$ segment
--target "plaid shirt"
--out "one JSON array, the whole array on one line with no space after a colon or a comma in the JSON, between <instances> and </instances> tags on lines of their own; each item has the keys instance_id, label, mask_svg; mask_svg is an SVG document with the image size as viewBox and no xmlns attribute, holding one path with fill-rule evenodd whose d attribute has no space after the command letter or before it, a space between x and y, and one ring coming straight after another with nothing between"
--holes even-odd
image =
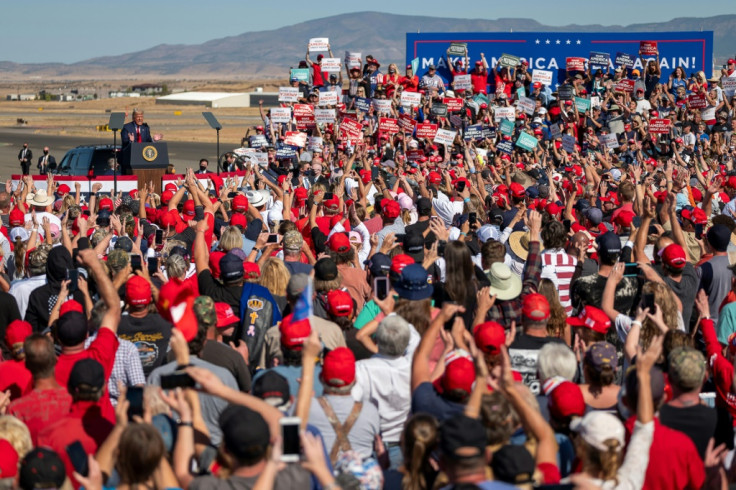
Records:
<instances>
[{"instance_id":1,"label":"plaid shirt","mask_svg":"<svg viewBox=\"0 0 736 490\"><path fill-rule=\"evenodd\" d=\"M146 380L143 371L138 350L132 342L125 340L119 339L119 345L115 355L115 359L111 375L108 381L108 392L113 406L117 404L117 400L119 395L118 384L119 380L127 387L142 385L146 385ZM85 342L86 349L96 337L96 333L94 336L90 336Z\"/></svg>"},{"instance_id":2,"label":"plaid shirt","mask_svg":"<svg viewBox=\"0 0 736 490\"><path fill-rule=\"evenodd\" d=\"M489 311L486 317L486 321L496 321L506 328L510 328L512 320L516 322L517 326L521 326L522 316L522 296L528 294L537 292L537 288L540 281L542 269L542 265L539 242L531 241L529 247L529 253L524 268L522 279L523 282L521 295L513 300L499 301L497 300Z\"/></svg>"}]
</instances>

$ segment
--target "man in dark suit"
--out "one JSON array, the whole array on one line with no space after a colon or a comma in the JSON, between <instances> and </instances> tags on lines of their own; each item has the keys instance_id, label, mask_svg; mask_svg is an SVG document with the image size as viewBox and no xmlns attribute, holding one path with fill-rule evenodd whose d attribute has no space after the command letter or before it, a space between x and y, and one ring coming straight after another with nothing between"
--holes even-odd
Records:
<instances>
[{"instance_id":1,"label":"man in dark suit","mask_svg":"<svg viewBox=\"0 0 736 490\"><path fill-rule=\"evenodd\" d=\"M208 168L208 161L206 158L202 158L199 163L199 169L193 173L198 174L205 174L210 173L210 172Z\"/></svg>"},{"instance_id":2,"label":"man in dark suit","mask_svg":"<svg viewBox=\"0 0 736 490\"><path fill-rule=\"evenodd\" d=\"M22 168L22 175L29 175L30 166L32 161L32 151L28 147L27 141L23 146L19 153L18 157L20 164Z\"/></svg>"},{"instance_id":3,"label":"man in dark suit","mask_svg":"<svg viewBox=\"0 0 736 490\"><path fill-rule=\"evenodd\" d=\"M37 167L41 175L47 175L48 171L52 171L56 169L56 162L54 156L50 155L48 147L44 147L43 152L43 156L39 157Z\"/></svg>"},{"instance_id":4,"label":"man in dark suit","mask_svg":"<svg viewBox=\"0 0 736 490\"><path fill-rule=\"evenodd\" d=\"M143 122L143 111L137 108L133 110L132 121L124 125L121 134L122 150L125 151L125 150L131 142L151 142L161 140L163 136L160 134L151 134L148 124Z\"/></svg>"}]
</instances>

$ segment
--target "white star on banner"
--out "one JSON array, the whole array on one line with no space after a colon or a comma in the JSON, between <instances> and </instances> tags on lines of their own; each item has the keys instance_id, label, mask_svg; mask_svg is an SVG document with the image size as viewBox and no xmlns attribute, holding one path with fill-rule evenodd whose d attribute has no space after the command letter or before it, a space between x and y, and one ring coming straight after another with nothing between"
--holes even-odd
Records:
<instances>
[{"instance_id":1,"label":"white star on banner","mask_svg":"<svg viewBox=\"0 0 736 490\"><path fill-rule=\"evenodd\" d=\"M545 44L550 44L550 40L548 38L545 42Z\"/></svg>"},{"instance_id":2,"label":"white star on banner","mask_svg":"<svg viewBox=\"0 0 736 490\"><path fill-rule=\"evenodd\" d=\"M580 45L581 43L582 42L578 39L576 42L576 44Z\"/></svg>"},{"instance_id":3,"label":"white star on banner","mask_svg":"<svg viewBox=\"0 0 736 490\"><path fill-rule=\"evenodd\" d=\"M558 83L556 83L555 86L555 88L558 88L560 84Z\"/></svg>"},{"instance_id":4,"label":"white star on banner","mask_svg":"<svg viewBox=\"0 0 736 490\"><path fill-rule=\"evenodd\" d=\"M566 44L569 45L571 44L571 40L567 39L569 40L566 40Z\"/></svg>"},{"instance_id":5,"label":"white star on banner","mask_svg":"<svg viewBox=\"0 0 736 490\"><path fill-rule=\"evenodd\" d=\"M562 42L558 39L556 41L557 46L558 45Z\"/></svg>"},{"instance_id":6,"label":"white star on banner","mask_svg":"<svg viewBox=\"0 0 736 490\"><path fill-rule=\"evenodd\" d=\"M535 44L540 44L540 40L538 39L536 39Z\"/></svg>"}]
</instances>

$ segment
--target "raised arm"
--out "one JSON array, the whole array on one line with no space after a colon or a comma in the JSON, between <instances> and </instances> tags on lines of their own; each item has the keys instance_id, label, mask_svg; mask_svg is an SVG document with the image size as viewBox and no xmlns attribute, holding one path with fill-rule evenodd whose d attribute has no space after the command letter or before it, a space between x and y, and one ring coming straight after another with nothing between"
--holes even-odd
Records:
<instances>
[{"instance_id":1,"label":"raised arm","mask_svg":"<svg viewBox=\"0 0 736 490\"><path fill-rule=\"evenodd\" d=\"M107 310L102 319L100 328L108 328L116 335L121 315L120 299L117 291L108 277L95 251L88 249L78 251L78 260L92 275L95 281L98 293L107 307Z\"/></svg>"}]
</instances>

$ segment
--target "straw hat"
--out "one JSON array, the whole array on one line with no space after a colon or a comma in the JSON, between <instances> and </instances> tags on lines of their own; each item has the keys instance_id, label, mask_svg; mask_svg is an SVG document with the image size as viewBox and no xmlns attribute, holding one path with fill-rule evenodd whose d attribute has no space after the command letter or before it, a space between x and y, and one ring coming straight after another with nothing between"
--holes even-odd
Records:
<instances>
[{"instance_id":1,"label":"straw hat","mask_svg":"<svg viewBox=\"0 0 736 490\"><path fill-rule=\"evenodd\" d=\"M522 260L526 260L529 252L530 236L529 232L520 231L510 233L508 241L512 251ZM540 251L544 249L540 242Z\"/></svg>"},{"instance_id":2,"label":"straw hat","mask_svg":"<svg viewBox=\"0 0 736 490\"><path fill-rule=\"evenodd\" d=\"M46 189L40 189L32 196L27 196L26 201L29 204L33 206L48 206L54 203L55 199L54 196L48 196Z\"/></svg>"},{"instance_id":3,"label":"straw hat","mask_svg":"<svg viewBox=\"0 0 736 490\"><path fill-rule=\"evenodd\" d=\"M508 266L501 262L493 263L487 274L490 280L490 296L496 295L497 300L510 300L519 296L522 289L522 282L520 277L512 272Z\"/></svg>"}]
</instances>

